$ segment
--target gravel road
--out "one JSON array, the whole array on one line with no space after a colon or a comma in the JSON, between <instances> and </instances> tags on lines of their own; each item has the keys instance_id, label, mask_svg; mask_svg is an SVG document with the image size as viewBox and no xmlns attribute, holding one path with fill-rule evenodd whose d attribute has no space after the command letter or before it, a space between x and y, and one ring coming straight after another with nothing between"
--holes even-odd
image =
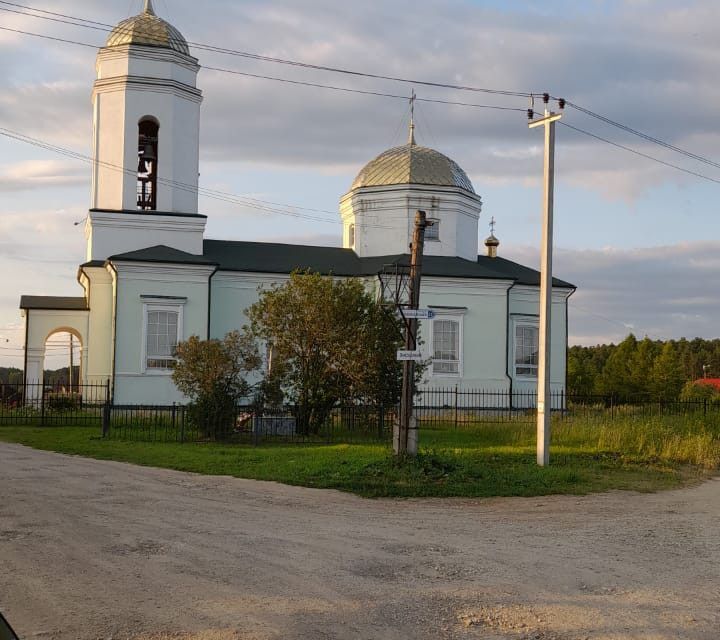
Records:
<instances>
[{"instance_id":1,"label":"gravel road","mask_svg":"<svg viewBox=\"0 0 720 640\"><path fill-rule=\"evenodd\" d=\"M585 497L473 500L367 500L341 493L223 477L211 477L73 457L0 443L0 605L23 639L111 640L442 639L580 640L585 639L716 639L720 637L720 478L686 490L646 495L620 492Z\"/></svg>"}]
</instances>

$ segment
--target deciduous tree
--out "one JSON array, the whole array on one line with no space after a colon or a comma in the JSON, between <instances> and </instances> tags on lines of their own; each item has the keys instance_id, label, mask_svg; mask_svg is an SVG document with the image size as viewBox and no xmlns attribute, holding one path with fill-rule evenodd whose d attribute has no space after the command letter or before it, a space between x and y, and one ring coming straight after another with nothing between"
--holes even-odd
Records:
<instances>
[{"instance_id":1,"label":"deciduous tree","mask_svg":"<svg viewBox=\"0 0 720 640\"><path fill-rule=\"evenodd\" d=\"M285 399L296 406L299 430L318 430L327 418L333 406L339 402L396 403L401 385L401 368L396 359L396 351L401 342L401 328L398 320L374 298L361 281L354 279L339 279L314 273L292 273L288 282L262 292L258 301L247 311L253 336L271 346L272 365L265 384L283 391Z\"/></svg>"}]
</instances>

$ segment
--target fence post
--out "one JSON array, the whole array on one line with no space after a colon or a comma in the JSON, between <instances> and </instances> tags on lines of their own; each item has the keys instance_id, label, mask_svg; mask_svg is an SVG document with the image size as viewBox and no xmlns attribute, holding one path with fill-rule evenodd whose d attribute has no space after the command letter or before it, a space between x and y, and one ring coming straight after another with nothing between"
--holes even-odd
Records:
<instances>
[{"instance_id":1,"label":"fence post","mask_svg":"<svg viewBox=\"0 0 720 640\"><path fill-rule=\"evenodd\" d=\"M383 440L385 415L384 414L384 404L380 403L378 410L379 410L378 421L378 440L381 441Z\"/></svg>"},{"instance_id":2,"label":"fence post","mask_svg":"<svg viewBox=\"0 0 720 640\"><path fill-rule=\"evenodd\" d=\"M180 437L180 443L184 442L185 433L186 411L186 405L181 405L181 419L180 424L181 422ZM197 440L197 435L196 438Z\"/></svg>"},{"instance_id":3,"label":"fence post","mask_svg":"<svg viewBox=\"0 0 720 640\"><path fill-rule=\"evenodd\" d=\"M110 427L110 381L109 378L106 382L106 386L105 401L103 406L102 421L102 437L104 438L108 436Z\"/></svg>"},{"instance_id":4,"label":"fence post","mask_svg":"<svg viewBox=\"0 0 720 640\"><path fill-rule=\"evenodd\" d=\"M41 385L41 423L40 421L41 426L46 426L45 415L45 386L44 381Z\"/></svg>"},{"instance_id":5,"label":"fence post","mask_svg":"<svg viewBox=\"0 0 720 640\"><path fill-rule=\"evenodd\" d=\"M458 427L458 387L456 384L454 391L454 428L457 429Z\"/></svg>"}]
</instances>

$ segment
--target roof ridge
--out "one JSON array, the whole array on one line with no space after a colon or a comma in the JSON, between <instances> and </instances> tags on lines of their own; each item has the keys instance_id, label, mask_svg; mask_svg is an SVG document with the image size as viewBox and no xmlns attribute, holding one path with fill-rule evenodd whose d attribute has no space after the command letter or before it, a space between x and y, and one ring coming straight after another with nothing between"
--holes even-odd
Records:
<instances>
[{"instance_id":1,"label":"roof ridge","mask_svg":"<svg viewBox=\"0 0 720 640\"><path fill-rule=\"evenodd\" d=\"M319 249L331 249L349 252L355 254L354 250L345 247L328 245L312 245L284 242L280 242L256 240L239 240L206 238L203 242L231 243L234 244L245 244L268 245L283 246Z\"/></svg>"}]
</instances>

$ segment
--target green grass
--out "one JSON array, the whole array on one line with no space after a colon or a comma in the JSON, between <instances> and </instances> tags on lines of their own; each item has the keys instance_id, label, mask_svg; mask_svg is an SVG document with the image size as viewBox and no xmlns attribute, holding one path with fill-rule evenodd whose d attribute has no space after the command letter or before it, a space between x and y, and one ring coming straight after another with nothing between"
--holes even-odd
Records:
<instances>
[{"instance_id":1,"label":"green grass","mask_svg":"<svg viewBox=\"0 0 720 640\"><path fill-rule=\"evenodd\" d=\"M369 497L392 496L529 496L563 493L578 494L616 489L646 491L673 488L705 477L720 467L720 416L658 416L650 418L576 419L559 422L554 426L551 465L542 469L535 464L534 425L522 424L491 424L461 429L422 429L420 435L422 453L416 461L396 462L383 445L264 445L256 447L245 445L155 443L107 441L98 437L98 429L77 427L0 427L0 440L71 454L207 474L226 475L348 491Z\"/></svg>"}]
</instances>

